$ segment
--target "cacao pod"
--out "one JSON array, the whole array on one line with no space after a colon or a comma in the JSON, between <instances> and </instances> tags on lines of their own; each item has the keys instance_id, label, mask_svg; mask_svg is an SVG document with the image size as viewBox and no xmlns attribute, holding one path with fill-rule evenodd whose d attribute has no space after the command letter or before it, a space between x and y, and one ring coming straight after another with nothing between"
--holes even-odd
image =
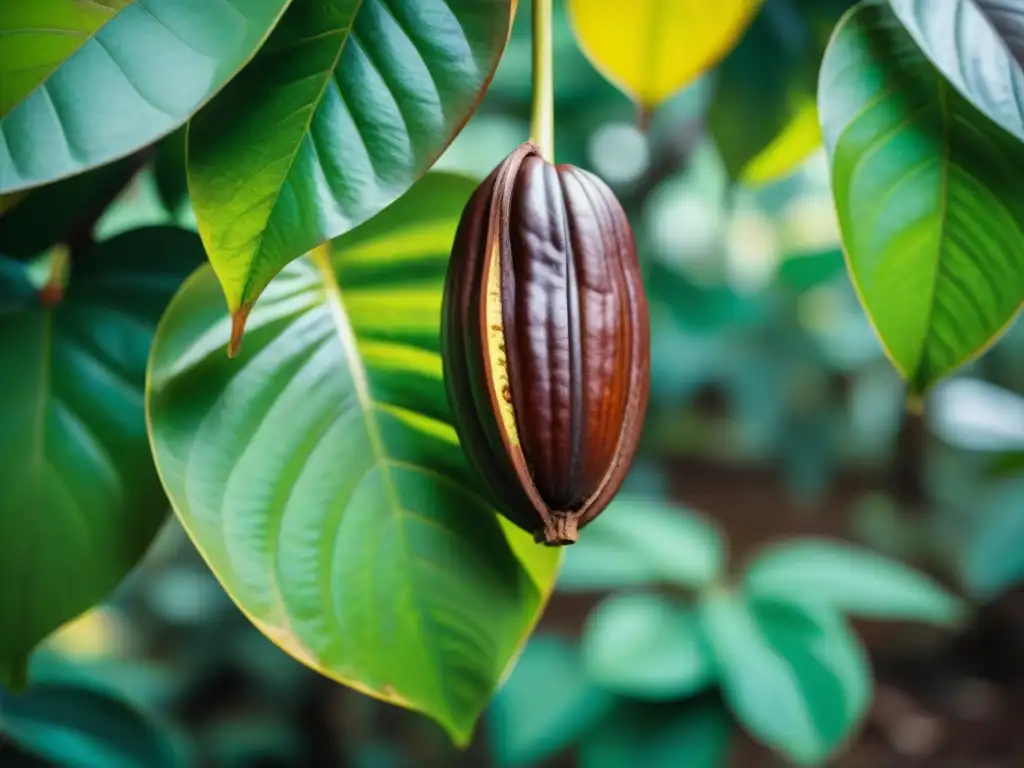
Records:
<instances>
[{"instance_id":1,"label":"cacao pod","mask_svg":"<svg viewBox=\"0 0 1024 768\"><path fill-rule=\"evenodd\" d=\"M621 486L637 447L648 400L650 355L649 317L632 232L624 212L611 190L595 175L570 165L550 165L529 141L511 153L477 189L464 210L456 233L446 279L442 311L442 344L445 383L457 431L468 460L488 488L501 514L552 547L575 542L578 531L605 508Z\"/></svg>"}]
</instances>

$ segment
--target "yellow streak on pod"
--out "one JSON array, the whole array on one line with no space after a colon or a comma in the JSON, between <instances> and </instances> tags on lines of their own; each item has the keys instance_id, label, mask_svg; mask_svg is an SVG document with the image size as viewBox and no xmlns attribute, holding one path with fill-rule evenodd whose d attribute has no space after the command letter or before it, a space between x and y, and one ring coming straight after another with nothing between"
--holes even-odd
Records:
<instances>
[{"instance_id":1,"label":"yellow streak on pod","mask_svg":"<svg viewBox=\"0 0 1024 768\"><path fill-rule=\"evenodd\" d=\"M485 283L486 346L489 363L494 400L497 404L503 430L507 436L510 446L519 447L520 443L511 396L502 310L501 283L500 243L495 239L490 256L487 261L487 271Z\"/></svg>"}]
</instances>

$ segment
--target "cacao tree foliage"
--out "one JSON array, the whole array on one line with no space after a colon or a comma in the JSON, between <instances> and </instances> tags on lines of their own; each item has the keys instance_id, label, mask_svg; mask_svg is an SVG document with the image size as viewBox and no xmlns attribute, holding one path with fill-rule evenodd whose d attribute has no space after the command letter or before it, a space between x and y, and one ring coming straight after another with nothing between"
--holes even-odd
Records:
<instances>
[{"instance_id":1,"label":"cacao tree foliage","mask_svg":"<svg viewBox=\"0 0 1024 768\"><path fill-rule=\"evenodd\" d=\"M917 622L951 638L1024 579L1024 335L1017 320L1024 300L1024 4L1015 0L640 0L450 0L0 0L0 751L5 765L135 766L309 764L325 753L357 765L404 765L400 744L378 734L378 719L399 718L439 765L531 765L568 751L585 768L727 765L738 729L790 764L823 765L855 747L873 696L872 655L851 620ZM194 690L240 675L254 685L197 735ZM759 505L778 495L824 522L753 534ZM306 744L312 690L341 701L342 737ZM869 477L855 504L830 496L836 477Z\"/></svg>"}]
</instances>

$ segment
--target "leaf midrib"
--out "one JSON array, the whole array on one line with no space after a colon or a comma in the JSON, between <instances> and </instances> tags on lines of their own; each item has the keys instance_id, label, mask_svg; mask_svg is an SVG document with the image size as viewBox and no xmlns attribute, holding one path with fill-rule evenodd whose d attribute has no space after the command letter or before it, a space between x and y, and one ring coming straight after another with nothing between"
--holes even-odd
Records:
<instances>
[{"instance_id":1,"label":"leaf midrib","mask_svg":"<svg viewBox=\"0 0 1024 768\"><path fill-rule=\"evenodd\" d=\"M363 0L357 0L348 25L338 30L342 34L342 38L330 67L325 70L324 79L317 96L310 109L299 140L294 144L287 161L287 169L273 196L273 200L252 252L251 257L254 262L262 250L264 240L269 229L269 223L275 211L306 135L310 133L312 122L322 102L323 98L339 64L344 50L354 28L355 22L363 8ZM249 303L246 298L250 291L256 271L250 266L240 294L240 304L244 307ZM309 40L303 40L304 45Z\"/></svg>"},{"instance_id":2,"label":"leaf midrib","mask_svg":"<svg viewBox=\"0 0 1024 768\"><path fill-rule=\"evenodd\" d=\"M357 401L363 413L367 434L374 454L375 464L379 470L393 510L401 513L403 509L396 492L391 470L391 458L386 451L382 433L376 415L376 406L370 391L368 374L357 351L355 335L344 308L344 301L332 258L331 245L330 241L310 251L310 259L320 274L326 302L334 322L351 377ZM440 672L435 672L433 676L436 689L447 712L449 723L458 727ZM412 553L404 527L400 523L396 525L397 534L403 548L411 559ZM421 642L426 645L426 635L421 617L414 611L413 616Z\"/></svg>"},{"instance_id":3,"label":"leaf midrib","mask_svg":"<svg viewBox=\"0 0 1024 768\"><path fill-rule=\"evenodd\" d=\"M941 115L942 135L942 150L940 156L939 229L937 234L936 263L932 278L931 292L919 357L910 380L915 387L913 380L920 376L922 365L925 361L932 333L931 328L933 322L940 276L943 271L943 256L945 252L944 244L948 218L949 172L951 161L951 148L950 144L951 122L948 99L948 89L942 76L936 76L937 104Z\"/></svg>"}]
</instances>

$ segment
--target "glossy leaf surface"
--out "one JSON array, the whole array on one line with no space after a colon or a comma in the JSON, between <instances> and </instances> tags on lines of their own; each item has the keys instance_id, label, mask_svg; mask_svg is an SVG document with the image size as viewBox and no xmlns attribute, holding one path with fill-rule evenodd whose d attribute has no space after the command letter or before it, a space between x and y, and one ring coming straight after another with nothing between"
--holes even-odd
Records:
<instances>
[{"instance_id":1,"label":"glossy leaf surface","mask_svg":"<svg viewBox=\"0 0 1024 768\"><path fill-rule=\"evenodd\" d=\"M65 298L54 310L37 305L0 315L0 514L0 680L18 678L30 649L51 632L104 597L127 573L146 550L168 510L147 446L142 393L147 355L156 323L177 285L204 259L200 241L194 233L168 228L151 228L131 232L102 243L86 254L72 274Z\"/></svg>"},{"instance_id":2,"label":"glossy leaf surface","mask_svg":"<svg viewBox=\"0 0 1024 768\"><path fill-rule=\"evenodd\" d=\"M920 395L945 374L982 352L1010 324L1024 297L1024 143L992 123L953 88L922 54L886 4L868 0L844 17L824 57L819 86L819 110L832 168L833 191L850 270L862 302L892 362L907 381L912 394Z\"/></svg>"},{"instance_id":3,"label":"glossy leaf surface","mask_svg":"<svg viewBox=\"0 0 1024 768\"><path fill-rule=\"evenodd\" d=\"M715 65L733 48L759 8L762 0L720 0L712 4L703 0L636 0L626 3L619 0L568 0L568 11L581 47L598 70L645 109L652 110Z\"/></svg>"},{"instance_id":4,"label":"glossy leaf surface","mask_svg":"<svg viewBox=\"0 0 1024 768\"><path fill-rule=\"evenodd\" d=\"M1016 0L944 0L940 4L927 0L889 0L889 4L912 37L950 83L979 109L1004 128L1024 140L1024 5Z\"/></svg>"},{"instance_id":5,"label":"glossy leaf surface","mask_svg":"<svg viewBox=\"0 0 1024 768\"><path fill-rule=\"evenodd\" d=\"M75 686L46 684L18 696L7 694L0 689L0 733L27 753L51 761L57 765L78 768L170 768L186 765L179 747L160 723L114 696L98 690Z\"/></svg>"},{"instance_id":6,"label":"glossy leaf surface","mask_svg":"<svg viewBox=\"0 0 1024 768\"><path fill-rule=\"evenodd\" d=\"M590 591L662 583L699 587L714 581L724 567L725 546L720 534L712 525L688 510L658 501L623 493L619 495L599 517L587 527L579 542L568 549L558 583L560 591Z\"/></svg>"},{"instance_id":7,"label":"glossy leaf surface","mask_svg":"<svg viewBox=\"0 0 1024 768\"><path fill-rule=\"evenodd\" d=\"M181 125L253 56L290 0L108 0L104 2L81 2L77 0L34 0L30 2L4 2L0 15L0 193L43 184L122 157Z\"/></svg>"},{"instance_id":8,"label":"glossy leaf surface","mask_svg":"<svg viewBox=\"0 0 1024 768\"><path fill-rule=\"evenodd\" d=\"M590 677L604 688L635 699L650 700L678 699L694 693L712 683L715 673L714 660L692 612L661 595L624 593L611 596L590 613L583 630L582 645L584 661Z\"/></svg>"},{"instance_id":9,"label":"glossy leaf surface","mask_svg":"<svg viewBox=\"0 0 1024 768\"><path fill-rule=\"evenodd\" d=\"M899 619L943 625L952 623L962 616L964 607L952 594L923 574L899 562L847 544L823 540L793 540L766 549L751 563L744 576L745 587L752 593L779 598L797 596L854 616L879 619Z\"/></svg>"},{"instance_id":10,"label":"glossy leaf surface","mask_svg":"<svg viewBox=\"0 0 1024 768\"><path fill-rule=\"evenodd\" d=\"M320 243L349 231L401 195L425 172L467 120L491 78L508 36L512 0L295 0L259 56L190 124L188 142L188 184L200 231L231 310L251 305L271 279L288 263Z\"/></svg>"},{"instance_id":11,"label":"glossy leaf surface","mask_svg":"<svg viewBox=\"0 0 1024 768\"><path fill-rule=\"evenodd\" d=\"M799 765L820 765L852 731L864 714L870 695L871 678L864 652L842 619L834 614L777 601L744 597L738 594L716 593L707 595L700 606L702 625L717 659L723 695L734 716L749 733Z\"/></svg>"},{"instance_id":12,"label":"glossy leaf surface","mask_svg":"<svg viewBox=\"0 0 1024 768\"><path fill-rule=\"evenodd\" d=\"M271 285L250 316L250 335L238 360L223 355L230 332L218 284L210 268L200 269L172 302L159 329L149 372L150 433L161 477L182 523L224 587L259 629L290 654L325 675L387 701L424 712L440 722L458 742L465 742L511 659L529 632L553 581L558 552L533 545L529 535L502 525L467 467L449 418L438 343L442 284L457 220L476 183L462 176L430 175L406 196L358 230L288 267Z\"/></svg>"}]
</instances>

